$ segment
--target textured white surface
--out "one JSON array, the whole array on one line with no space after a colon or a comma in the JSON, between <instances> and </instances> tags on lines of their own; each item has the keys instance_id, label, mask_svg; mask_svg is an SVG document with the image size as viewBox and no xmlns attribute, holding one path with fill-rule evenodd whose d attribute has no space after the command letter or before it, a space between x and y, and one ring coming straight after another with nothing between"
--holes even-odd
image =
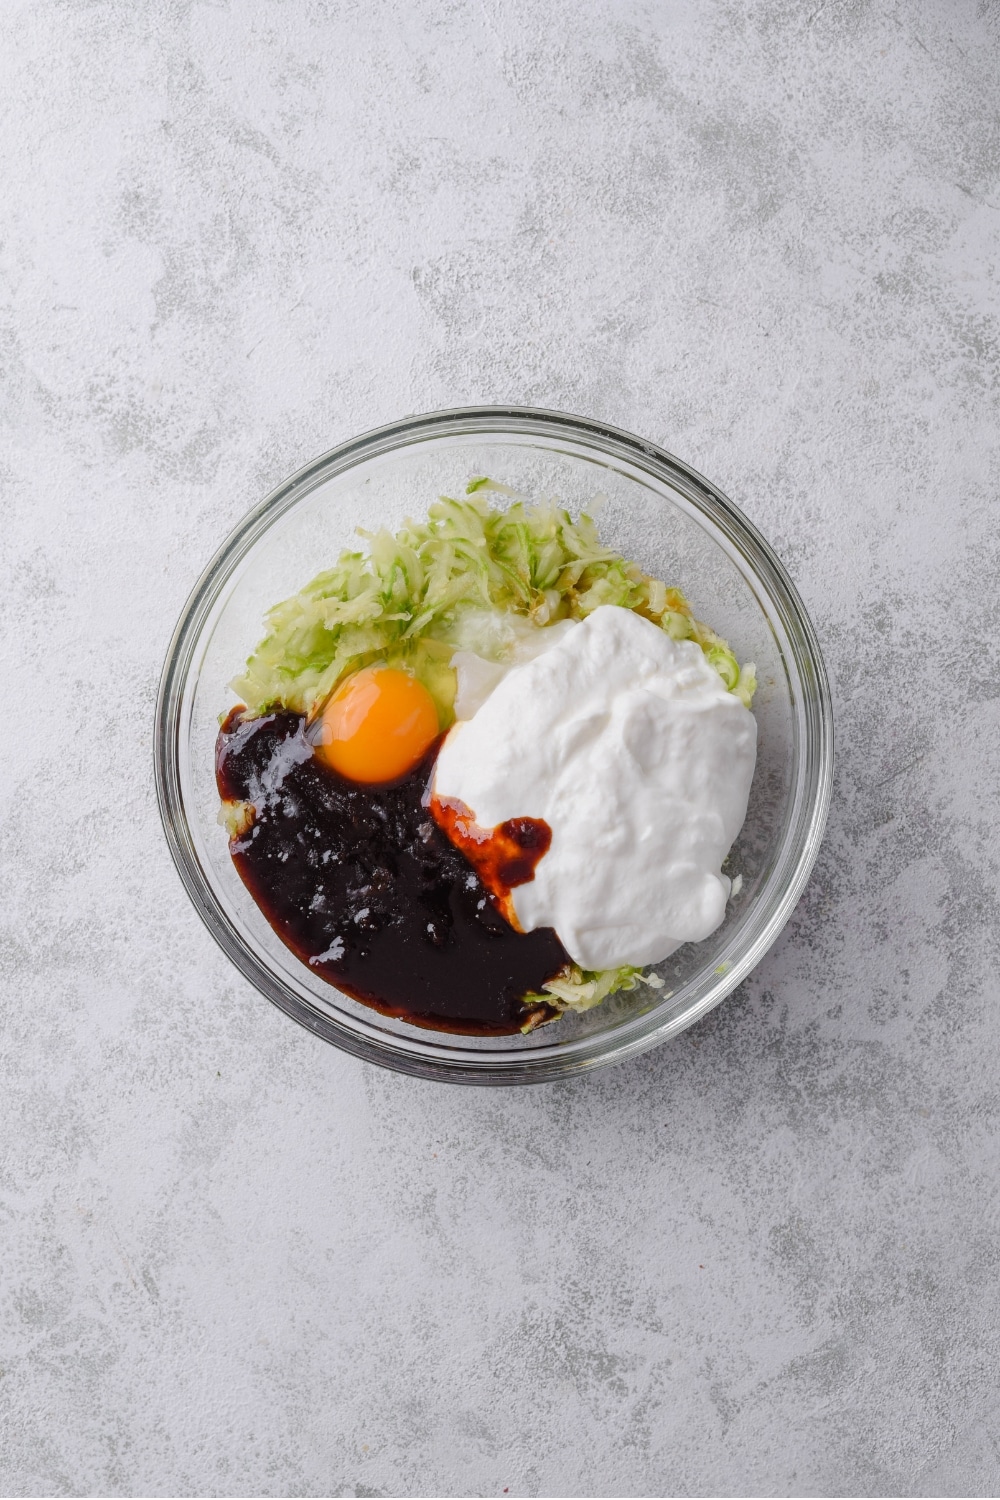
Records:
<instances>
[{"instance_id":1,"label":"textured white surface","mask_svg":"<svg viewBox=\"0 0 1000 1500\"><path fill-rule=\"evenodd\" d=\"M732 882L720 869L744 823L756 757L757 721L724 684L695 641L674 641L656 625L625 608L600 606L581 623L566 622L551 646L507 674L473 718L450 729L435 763L432 787L437 796L472 811L473 820L488 829L522 817L541 818L551 832L551 844L530 880L509 891L513 913L523 932L551 926L572 960L588 971L657 964L686 942L701 942L723 923Z\"/></svg>"},{"instance_id":2,"label":"textured white surface","mask_svg":"<svg viewBox=\"0 0 1000 1500\"><path fill-rule=\"evenodd\" d=\"M0 1166L0 1491L7 1493L415 1494L996 1493L1000 1337L996 944L1000 765L998 459L999 12L968 0L740 0L285 3L7 3L0 12L3 664ZM720 483L775 542L814 614L835 680L840 765L830 831L810 889L776 950L727 1005L672 1046L576 1085L490 1094L431 1086L363 1067L298 1031L236 976L198 922L170 865L153 802L150 740L155 683L175 618L203 562L249 504L303 461L353 433L413 410L508 398L605 417L664 444Z\"/></svg>"}]
</instances>

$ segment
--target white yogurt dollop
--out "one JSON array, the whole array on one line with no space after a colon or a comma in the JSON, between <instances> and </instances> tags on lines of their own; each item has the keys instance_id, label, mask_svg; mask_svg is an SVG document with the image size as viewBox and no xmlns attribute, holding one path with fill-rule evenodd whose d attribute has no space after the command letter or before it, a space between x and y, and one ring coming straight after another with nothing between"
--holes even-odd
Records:
<instances>
[{"instance_id":1,"label":"white yogurt dollop","mask_svg":"<svg viewBox=\"0 0 1000 1500\"><path fill-rule=\"evenodd\" d=\"M434 795L463 803L485 829L520 816L545 820L553 832L550 848L537 865L533 881L512 890L515 914L523 931L551 925L576 964L594 970L656 963L685 942L705 939L722 921L731 886L720 867L744 821L756 754L756 723L752 715L726 688L695 642L675 642L656 626L627 609L603 605L579 624L555 628L543 654L507 670L468 720L454 724L435 763Z\"/></svg>"}]
</instances>

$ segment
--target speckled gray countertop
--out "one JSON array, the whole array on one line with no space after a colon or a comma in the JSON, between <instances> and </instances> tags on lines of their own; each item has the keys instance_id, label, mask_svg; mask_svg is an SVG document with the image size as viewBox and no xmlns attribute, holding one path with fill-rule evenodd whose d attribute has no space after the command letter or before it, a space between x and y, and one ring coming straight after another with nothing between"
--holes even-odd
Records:
<instances>
[{"instance_id":1,"label":"speckled gray countertop","mask_svg":"<svg viewBox=\"0 0 1000 1500\"><path fill-rule=\"evenodd\" d=\"M1000 12L995 1L549 0L186 3L8 0L0 15L3 679L0 1127L0 1492L12 1495L997 1494L1000 1219L997 959L1000 804L998 305ZM776 544L813 614L834 679L840 757L830 829L810 888L776 949L728 1003L673 1045L572 1085L484 1092L427 1085L361 1065L298 1030L237 976L189 907L161 836L151 777L151 720L158 673L173 624L201 567L244 510L286 474L341 439L414 410L509 399L599 416L660 442L721 484Z\"/></svg>"}]
</instances>

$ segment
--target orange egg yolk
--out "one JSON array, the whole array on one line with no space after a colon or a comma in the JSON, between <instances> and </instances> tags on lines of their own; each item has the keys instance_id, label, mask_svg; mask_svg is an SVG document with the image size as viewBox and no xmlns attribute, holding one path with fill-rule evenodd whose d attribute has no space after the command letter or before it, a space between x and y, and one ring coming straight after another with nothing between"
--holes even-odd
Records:
<instances>
[{"instance_id":1,"label":"orange egg yolk","mask_svg":"<svg viewBox=\"0 0 1000 1500\"><path fill-rule=\"evenodd\" d=\"M375 666L363 669L345 680L325 705L314 741L316 755L330 768L352 781L374 784L395 780L410 771L421 759L439 733L437 710L428 690L405 670Z\"/></svg>"}]
</instances>

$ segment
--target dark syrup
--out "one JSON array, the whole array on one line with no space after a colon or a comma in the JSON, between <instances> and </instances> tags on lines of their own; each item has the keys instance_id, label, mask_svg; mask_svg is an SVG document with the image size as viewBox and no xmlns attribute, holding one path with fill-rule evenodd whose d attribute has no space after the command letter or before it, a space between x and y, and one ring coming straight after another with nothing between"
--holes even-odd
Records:
<instances>
[{"instance_id":1,"label":"dark syrup","mask_svg":"<svg viewBox=\"0 0 1000 1500\"><path fill-rule=\"evenodd\" d=\"M248 828L230 841L231 855L243 882L281 940L316 973L378 1011L427 1027L468 1034L510 1034L555 1013L547 1007L523 1003L569 961L553 929L519 933L502 916L503 886L524 881L547 846L547 825L511 827L509 842L498 847L511 879L490 890L470 862L436 825L423 801L437 745L408 777L385 787L363 786L343 779L314 758L302 716L283 711L245 720L239 708L228 715L217 740L217 784L223 800L253 802L255 810Z\"/></svg>"},{"instance_id":2,"label":"dark syrup","mask_svg":"<svg viewBox=\"0 0 1000 1500\"><path fill-rule=\"evenodd\" d=\"M511 895L512 889L533 880L536 865L551 846L551 829L545 821L526 817L509 820L490 830L477 824L471 811L461 802L431 796L429 805L433 818L452 843L462 851L512 926L517 926L516 915Z\"/></svg>"}]
</instances>

